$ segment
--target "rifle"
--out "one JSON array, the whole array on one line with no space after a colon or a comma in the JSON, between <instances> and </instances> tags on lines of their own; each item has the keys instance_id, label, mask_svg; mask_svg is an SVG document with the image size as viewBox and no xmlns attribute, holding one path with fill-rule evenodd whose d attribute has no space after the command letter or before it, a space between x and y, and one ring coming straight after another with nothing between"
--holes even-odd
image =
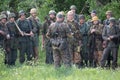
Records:
<instances>
[{"instance_id":1,"label":"rifle","mask_svg":"<svg viewBox=\"0 0 120 80\"><path fill-rule=\"evenodd\" d=\"M19 27L15 21L14 22L16 26L16 27L22 36L31 36L31 32L30 34L28 33L23 32Z\"/></svg>"}]
</instances>

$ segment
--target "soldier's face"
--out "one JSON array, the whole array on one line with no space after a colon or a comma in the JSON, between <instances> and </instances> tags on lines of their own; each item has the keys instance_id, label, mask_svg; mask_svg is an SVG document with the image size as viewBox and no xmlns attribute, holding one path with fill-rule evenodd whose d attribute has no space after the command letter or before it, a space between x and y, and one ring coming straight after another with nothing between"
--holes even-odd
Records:
<instances>
[{"instance_id":1,"label":"soldier's face","mask_svg":"<svg viewBox=\"0 0 120 80\"><path fill-rule=\"evenodd\" d=\"M70 13L71 14L67 14L67 20L70 21L68 20L73 20L74 18L74 14Z\"/></svg>"},{"instance_id":2,"label":"soldier's face","mask_svg":"<svg viewBox=\"0 0 120 80\"><path fill-rule=\"evenodd\" d=\"M74 14L76 11L75 9L71 9L71 10Z\"/></svg>"},{"instance_id":3,"label":"soldier's face","mask_svg":"<svg viewBox=\"0 0 120 80\"><path fill-rule=\"evenodd\" d=\"M52 20L53 18L54 20L55 16L54 14L50 14L49 16Z\"/></svg>"},{"instance_id":4,"label":"soldier's face","mask_svg":"<svg viewBox=\"0 0 120 80\"><path fill-rule=\"evenodd\" d=\"M0 21L3 23L6 23L7 19L6 21L6 18L4 18Z\"/></svg>"},{"instance_id":5,"label":"soldier's face","mask_svg":"<svg viewBox=\"0 0 120 80\"><path fill-rule=\"evenodd\" d=\"M83 24L85 21L85 19L81 19L79 20L80 24Z\"/></svg>"},{"instance_id":6,"label":"soldier's face","mask_svg":"<svg viewBox=\"0 0 120 80\"><path fill-rule=\"evenodd\" d=\"M108 20L111 16L107 14L106 17Z\"/></svg>"},{"instance_id":7,"label":"soldier's face","mask_svg":"<svg viewBox=\"0 0 120 80\"><path fill-rule=\"evenodd\" d=\"M21 15L20 19L21 18L23 20L27 17L25 15Z\"/></svg>"},{"instance_id":8,"label":"soldier's face","mask_svg":"<svg viewBox=\"0 0 120 80\"><path fill-rule=\"evenodd\" d=\"M91 17L93 17L97 15L95 13L91 13Z\"/></svg>"},{"instance_id":9,"label":"soldier's face","mask_svg":"<svg viewBox=\"0 0 120 80\"><path fill-rule=\"evenodd\" d=\"M95 25L99 23L99 22L100 21L97 20L93 21L93 25L94 23Z\"/></svg>"},{"instance_id":10,"label":"soldier's face","mask_svg":"<svg viewBox=\"0 0 120 80\"><path fill-rule=\"evenodd\" d=\"M63 18L60 18L56 17L56 21L58 22L62 22L63 20Z\"/></svg>"},{"instance_id":11,"label":"soldier's face","mask_svg":"<svg viewBox=\"0 0 120 80\"><path fill-rule=\"evenodd\" d=\"M15 20L14 17L10 18L11 23L12 22L16 21Z\"/></svg>"},{"instance_id":12,"label":"soldier's face","mask_svg":"<svg viewBox=\"0 0 120 80\"><path fill-rule=\"evenodd\" d=\"M31 15L34 17L38 16L37 15L37 13L32 13Z\"/></svg>"}]
</instances>

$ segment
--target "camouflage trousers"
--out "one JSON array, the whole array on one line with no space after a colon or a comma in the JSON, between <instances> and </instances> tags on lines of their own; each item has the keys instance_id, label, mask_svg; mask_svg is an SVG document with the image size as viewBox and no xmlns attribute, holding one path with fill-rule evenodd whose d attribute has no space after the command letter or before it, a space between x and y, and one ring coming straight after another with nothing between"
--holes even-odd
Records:
<instances>
[{"instance_id":1,"label":"camouflage trousers","mask_svg":"<svg viewBox=\"0 0 120 80\"><path fill-rule=\"evenodd\" d=\"M57 49L53 49L53 54L54 64L55 68L57 68L61 66L61 62L62 63L66 66L64 67L70 67L71 65L70 57L70 53L69 53L68 49L62 50Z\"/></svg>"},{"instance_id":2,"label":"camouflage trousers","mask_svg":"<svg viewBox=\"0 0 120 80\"><path fill-rule=\"evenodd\" d=\"M80 48L79 44L75 44L78 42L76 42L72 44L69 44L69 49L71 60L73 64L79 64L81 61Z\"/></svg>"}]
</instances>

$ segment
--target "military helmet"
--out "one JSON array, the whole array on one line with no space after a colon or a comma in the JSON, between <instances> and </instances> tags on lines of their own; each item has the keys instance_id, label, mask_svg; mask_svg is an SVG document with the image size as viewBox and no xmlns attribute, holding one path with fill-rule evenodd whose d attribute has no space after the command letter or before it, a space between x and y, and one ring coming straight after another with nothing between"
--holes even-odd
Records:
<instances>
[{"instance_id":1,"label":"military helmet","mask_svg":"<svg viewBox=\"0 0 120 80\"><path fill-rule=\"evenodd\" d=\"M97 14L97 11L95 10L93 10L89 13L93 13Z\"/></svg>"},{"instance_id":2,"label":"military helmet","mask_svg":"<svg viewBox=\"0 0 120 80\"><path fill-rule=\"evenodd\" d=\"M57 15L56 14L55 10L50 10L49 12L49 16L51 14Z\"/></svg>"},{"instance_id":3,"label":"military helmet","mask_svg":"<svg viewBox=\"0 0 120 80\"><path fill-rule=\"evenodd\" d=\"M96 16L95 15L92 19L92 21L96 21L100 19Z\"/></svg>"},{"instance_id":4,"label":"military helmet","mask_svg":"<svg viewBox=\"0 0 120 80\"><path fill-rule=\"evenodd\" d=\"M10 18L15 17L15 13L10 13L8 16L8 18Z\"/></svg>"},{"instance_id":5,"label":"military helmet","mask_svg":"<svg viewBox=\"0 0 120 80\"><path fill-rule=\"evenodd\" d=\"M82 15L79 15L79 19L85 19L85 17L82 13Z\"/></svg>"},{"instance_id":6,"label":"military helmet","mask_svg":"<svg viewBox=\"0 0 120 80\"><path fill-rule=\"evenodd\" d=\"M5 14L1 14L0 16L0 20L5 18L6 20L7 16Z\"/></svg>"},{"instance_id":7,"label":"military helmet","mask_svg":"<svg viewBox=\"0 0 120 80\"><path fill-rule=\"evenodd\" d=\"M106 15L112 15L112 11L106 11Z\"/></svg>"},{"instance_id":8,"label":"military helmet","mask_svg":"<svg viewBox=\"0 0 120 80\"><path fill-rule=\"evenodd\" d=\"M37 9L36 8L32 8L30 11L31 15L33 13L37 13Z\"/></svg>"},{"instance_id":9,"label":"military helmet","mask_svg":"<svg viewBox=\"0 0 120 80\"><path fill-rule=\"evenodd\" d=\"M71 9L77 10L75 9L77 9L75 5L71 5L70 8Z\"/></svg>"},{"instance_id":10,"label":"military helmet","mask_svg":"<svg viewBox=\"0 0 120 80\"><path fill-rule=\"evenodd\" d=\"M65 14L64 11L62 11L58 12L58 13L63 15L65 18Z\"/></svg>"},{"instance_id":11,"label":"military helmet","mask_svg":"<svg viewBox=\"0 0 120 80\"><path fill-rule=\"evenodd\" d=\"M112 16L109 20L110 22L115 23L116 21L117 20L113 17Z\"/></svg>"},{"instance_id":12,"label":"military helmet","mask_svg":"<svg viewBox=\"0 0 120 80\"><path fill-rule=\"evenodd\" d=\"M56 17L61 18L65 17L64 16L64 15L58 12L56 16Z\"/></svg>"},{"instance_id":13,"label":"military helmet","mask_svg":"<svg viewBox=\"0 0 120 80\"><path fill-rule=\"evenodd\" d=\"M19 12L19 16L24 15L25 15L25 11L24 10L20 10Z\"/></svg>"}]
</instances>

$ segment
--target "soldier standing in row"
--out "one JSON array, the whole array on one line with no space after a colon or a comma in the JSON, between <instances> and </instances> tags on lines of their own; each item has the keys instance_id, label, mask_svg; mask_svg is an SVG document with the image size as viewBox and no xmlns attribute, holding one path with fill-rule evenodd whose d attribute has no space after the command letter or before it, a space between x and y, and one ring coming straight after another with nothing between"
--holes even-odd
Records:
<instances>
[{"instance_id":1,"label":"soldier standing in row","mask_svg":"<svg viewBox=\"0 0 120 80\"><path fill-rule=\"evenodd\" d=\"M120 31L118 27L116 26L116 22L115 18L110 18L109 21L110 21L109 25L104 27L102 35L103 38L106 42L106 46L103 52L102 58L101 61L101 67L105 67L106 61L108 58L110 53L111 54L112 52L112 58L113 56L112 63L112 69L115 69L117 66L118 50L119 48L119 43L118 39L120 36Z\"/></svg>"},{"instance_id":2,"label":"soldier standing in row","mask_svg":"<svg viewBox=\"0 0 120 80\"><path fill-rule=\"evenodd\" d=\"M104 27L109 25L110 22L109 19L114 16L113 15L112 11L106 11L105 15L106 13L106 18L103 22ZM106 67L110 68L111 64L112 57L111 54L109 54L107 62Z\"/></svg>"},{"instance_id":3,"label":"soldier standing in row","mask_svg":"<svg viewBox=\"0 0 120 80\"><path fill-rule=\"evenodd\" d=\"M89 37L90 35L89 42L89 48L90 52L89 50L90 65L92 67L97 67L97 63L98 65L101 59L103 49L102 46L102 42L103 42L102 38L102 34L103 26L101 25L97 16L95 16L92 18L93 26L90 27Z\"/></svg>"},{"instance_id":4,"label":"soldier standing in row","mask_svg":"<svg viewBox=\"0 0 120 80\"><path fill-rule=\"evenodd\" d=\"M6 26L8 30L9 36L10 34L10 39L8 39L8 45L6 46L9 46L9 50L8 59L8 64L11 65L15 65L15 62L17 58L17 51L18 45L18 41L17 36L18 38L17 31L18 31L14 22L15 21L14 17L15 19L15 14L14 13L10 13L8 16L9 20L6 24Z\"/></svg>"},{"instance_id":5,"label":"soldier standing in row","mask_svg":"<svg viewBox=\"0 0 120 80\"><path fill-rule=\"evenodd\" d=\"M32 38L33 50L34 53L33 56L36 62L37 59L38 61L39 53L39 48L38 50L39 46L39 38L41 25L39 18L37 16L37 9L36 8L32 8L30 11L31 16L29 17L28 18L29 21L32 28L32 31L34 35Z\"/></svg>"},{"instance_id":6,"label":"soldier standing in row","mask_svg":"<svg viewBox=\"0 0 120 80\"><path fill-rule=\"evenodd\" d=\"M25 60L25 53L27 56L27 61L28 61L32 60L33 56L32 57L33 53L33 47L31 37L33 37L32 28L29 21L26 19L25 12L22 10L20 10L19 13L19 20L18 18L17 23L20 29L18 33L19 33L19 38L18 36L19 40L19 48L20 52L19 57L20 63L23 63Z\"/></svg>"},{"instance_id":7,"label":"soldier standing in row","mask_svg":"<svg viewBox=\"0 0 120 80\"><path fill-rule=\"evenodd\" d=\"M42 43L45 48L46 54L46 58L45 63L48 64L52 64L54 62L53 59L53 52L51 43L49 38L46 37L46 34L50 25L55 22L56 16L56 12L54 10L50 10L49 13L49 17L46 17L46 19L43 25L43 29L42 33L43 37L42 39Z\"/></svg>"},{"instance_id":8,"label":"soldier standing in row","mask_svg":"<svg viewBox=\"0 0 120 80\"><path fill-rule=\"evenodd\" d=\"M83 65L88 66L88 41L89 39L88 32L90 28L90 26L88 26L88 25L85 21L85 16L83 15L79 15L79 26L80 32L82 36L82 42L81 40L82 43L81 52L80 52L82 60Z\"/></svg>"},{"instance_id":9,"label":"soldier standing in row","mask_svg":"<svg viewBox=\"0 0 120 80\"><path fill-rule=\"evenodd\" d=\"M78 22L79 22L79 17L77 13L76 15L76 11L77 9L75 5L71 5L70 8L70 12L71 10L74 14L74 20Z\"/></svg>"},{"instance_id":10,"label":"soldier standing in row","mask_svg":"<svg viewBox=\"0 0 120 80\"><path fill-rule=\"evenodd\" d=\"M6 24L7 18L5 14L1 14L0 17L0 47L4 52L5 50L5 59L4 63L6 64L10 64L8 62L8 55L10 50L8 46L7 47L8 42L7 38L8 40L9 37L7 28L5 24Z\"/></svg>"},{"instance_id":11,"label":"soldier standing in row","mask_svg":"<svg viewBox=\"0 0 120 80\"><path fill-rule=\"evenodd\" d=\"M70 34L69 28L67 24L63 22L64 15L63 17L63 15L58 13L56 17L56 22L51 24L49 28L47 34L47 38L48 36L51 40L53 51L53 55L55 68L57 68L61 66L61 62L62 63L67 67L70 67L71 66L70 55L68 45L67 39Z\"/></svg>"},{"instance_id":12,"label":"soldier standing in row","mask_svg":"<svg viewBox=\"0 0 120 80\"><path fill-rule=\"evenodd\" d=\"M69 39L69 50L71 55L71 59L74 65L75 63L79 68L81 63L80 49L80 43L81 37L79 29L79 25L74 19L74 13L71 11L70 10L67 14L67 23L69 27L71 32L72 32L72 35L73 37Z\"/></svg>"}]
</instances>

